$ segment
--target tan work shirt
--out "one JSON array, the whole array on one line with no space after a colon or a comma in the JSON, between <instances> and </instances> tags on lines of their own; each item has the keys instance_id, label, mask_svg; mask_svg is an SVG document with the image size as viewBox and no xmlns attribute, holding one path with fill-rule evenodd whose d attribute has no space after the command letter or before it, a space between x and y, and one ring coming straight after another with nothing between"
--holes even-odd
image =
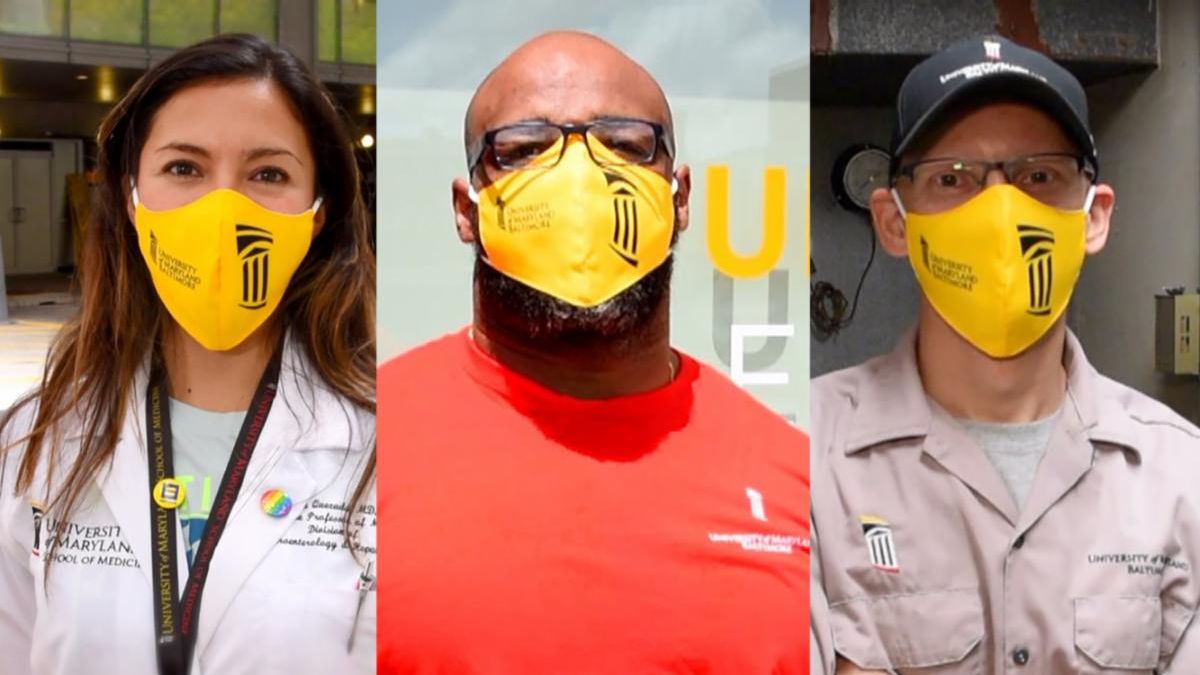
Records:
<instances>
[{"instance_id":1,"label":"tan work shirt","mask_svg":"<svg viewBox=\"0 0 1200 675\"><path fill-rule=\"evenodd\" d=\"M813 608L814 673L832 673L835 653L863 668L920 674L1005 673L1200 673L1200 628L1189 629L1200 597L1200 430L1157 402L1095 372L1074 336L1068 335L1064 362L1068 372L1067 396L1024 507L1019 510L996 469L959 423L928 402L917 370L914 332L910 332L893 353L813 381L813 451L812 506L814 579Z\"/></svg>"}]
</instances>

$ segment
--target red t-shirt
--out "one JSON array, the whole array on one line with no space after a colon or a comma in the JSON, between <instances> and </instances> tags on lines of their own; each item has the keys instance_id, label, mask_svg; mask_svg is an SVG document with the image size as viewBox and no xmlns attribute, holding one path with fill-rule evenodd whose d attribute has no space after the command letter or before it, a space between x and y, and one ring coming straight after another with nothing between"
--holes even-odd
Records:
<instances>
[{"instance_id":1,"label":"red t-shirt","mask_svg":"<svg viewBox=\"0 0 1200 675\"><path fill-rule=\"evenodd\" d=\"M743 675L808 673L809 578L809 454L807 437L712 369L682 354L676 381L649 393L600 401L585 401L558 394L512 372L481 352L464 331L434 341L385 364L379 372L379 673L496 675L690 673Z\"/></svg>"}]
</instances>

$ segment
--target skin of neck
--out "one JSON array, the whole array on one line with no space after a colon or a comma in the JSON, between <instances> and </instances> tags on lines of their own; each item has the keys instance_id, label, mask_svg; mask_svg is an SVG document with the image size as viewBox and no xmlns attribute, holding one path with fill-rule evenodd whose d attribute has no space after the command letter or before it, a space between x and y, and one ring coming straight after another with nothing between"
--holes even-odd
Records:
<instances>
[{"instance_id":1,"label":"skin of neck","mask_svg":"<svg viewBox=\"0 0 1200 675\"><path fill-rule=\"evenodd\" d=\"M510 370L551 390L577 399L598 400L644 393L667 385L678 370L678 357L669 346L669 300L665 297L648 323L635 335L628 338L603 342L598 340L581 346L564 342L552 349L528 344L522 337L482 311L477 292L472 333L474 341L482 351Z\"/></svg>"},{"instance_id":2,"label":"skin of neck","mask_svg":"<svg viewBox=\"0 0 1200 675\"><path fill-rule=\"evenodd\" d=\"M272 321L265 322L244 341L228 351L213 351L205 348L172 319L165 331L162 354L170 385L170 394L172 398L194 407L213 412L240 412L248 409L258 384L278 343L279 333Z\"/></svg>"},{"instance_id":3,"label":"skin of neck","mask_svg":"<svg viewBox=\"0 0 1200 675\"><path fill-rule=\"evenodd\" d=\"M1061 317L1044 335L1025 351L1013 357L1002 359L993 358L973 346L956 332L939 316L926 299L922 298L917 337L917 356L920 375L927 396L956 418L987 422L1012 423L1032 422L1053 415L1062 405L1066 395L1067 373L1063 363L1066 335L1065 317Z\"/></svg>"}]
</instances>

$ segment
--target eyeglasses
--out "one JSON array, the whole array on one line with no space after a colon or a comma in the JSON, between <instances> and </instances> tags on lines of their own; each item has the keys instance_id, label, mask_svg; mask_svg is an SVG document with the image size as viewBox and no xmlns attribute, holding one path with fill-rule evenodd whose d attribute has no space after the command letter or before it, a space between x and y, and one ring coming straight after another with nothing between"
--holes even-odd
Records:
<instances>
[{"instance_id":1,"label":"eyeglasses","mask_svg":"<svg viewBox=\"0 0 1200 675\"><path fill-rule=\"evenodd\" d=\"M582 124L554 124L546 122L523 122L486 131L469 156L469 171L473 171L487 157L496 168L504 170L518 170L533 167L548 168L557 164L561 159L566 147L565 139L572 134L582 134L593 161L602 166L649 164L654 161L660 148L670 157L674 156L673 143L662 124L643 120L626 118L606 118ZM557 144L558 155L551 161L543 155L554 150ZM599 153L597 144L608 151Z\"/></svg>"},{"instance_id":2,"label":"eyeglasses","mask_svg":"<svg viewBox=\"0 0 1200 675\"><path fill-rule=\"evenodd\" d=\"M956 158L935 158L918 161L900 167L893 180L894 186L901 177L911 182L911 195L912 207L919 212L936 212L953 208L969 200L986 187L988 175L994 171L1001 171L1008 183L1041 202L1057 208L1076 209L1081 206L1088 185L1095 181L1096 173L1094 168L1084 156L1067 153L1039 153L1002 161L975 161Z\"/></svg>"}]
</instances>

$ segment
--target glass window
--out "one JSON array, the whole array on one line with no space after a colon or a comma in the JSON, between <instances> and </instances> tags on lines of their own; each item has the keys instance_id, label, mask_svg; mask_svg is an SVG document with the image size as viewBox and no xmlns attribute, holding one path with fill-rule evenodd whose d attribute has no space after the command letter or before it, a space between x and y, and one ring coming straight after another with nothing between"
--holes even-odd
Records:
<instances>
[{"instance_id":1,"label":"glass window","mask_svg":"<svg viewBox=\"0 0 1200 675\"><path fill-rule=\"evenodd\" d=\"M70 37L74 39L129 44L143 44L143 36L144 4L142 0L70 0Z\"/></svg>"},{"instance_id":2,"label":"glass window","mask_svg":"<svg viewBox=\"0 0 1200 675\"><path fill-rule=\"evenodd\" d=\"M223 33L250 33L259 35L273 42L277 40L277 2L273 0L218 0L220 15L219 29Z\"/></svg>"},{"instance_id":3,"label":"glass window","mask_svg":"<svg viewBox=\"0 0 1200 675\"><path fill-rule=\"evenodd\" d=\"M320 0L318 8L318 55L320 61L373 65L376 60L376 0Z\"/></svg>"},{"instance_id":4,"label":"glass window","mask_svg":"<svg viewBox=\"0 0 1200 675\"><path fill-rule=\"evenodd\" d=\"M165 47L183 47L207 38L219 31L257 34L273 42L278 40L277 20L278 0L22 0L15 2L0 0L0 34L66 37L64 22L69 21L69 38L79 40ZM373 63L374 47L374 2L348 0L345 25L361 35L365 12L370 14L369 55ZM331 38L336 35L339 23L338 0L322 0L321 12ZM337 41L329 40L330 60L337 60ZM355 48L364 51L361 45Z\"/></svg>"},{"instance_id":5,"label":"glass window","mask_svg":"<svg viewBox=\"0 0 1200 675\"><path fill-rule=\"evenodd\" d=\"M23 2L0 2L0 33L7 33L43 36L61 36L63 32L64 0L27 0Z\"/></svg>"},{"instance_id":6,"label":"glass window","mask_svg":"<svg viewBox=\"0 0 1200 675\"><path fill-rule=\"evenodd\" d=\"M341 59L345 63L364 64L374 64L376 60L376 0L341 0L341 42L342 46Z\"/></svg>"},{"instance_id":7,"label":"glass window","mask_svg":"<svg viewBox=\"0 0 1200 675\"><path fill-rule=\"evenodd\" d=\"M318 29L318 57L320 61L333 62L338 61L338 30L339 26L338 15L339 0L319 0L317 25Z\"/></svg>"},{"instance_id":8,"label":"glass window","mask_svg":"<svg viewBox=\"0 0 1200 675\"><path fill-rule=\"evenodd\" d=\"M151 0L149 14L150 44L157 46L184 47L209 37L214 33L215 23L215 0Z\"/></svg>"}]
</instances>

